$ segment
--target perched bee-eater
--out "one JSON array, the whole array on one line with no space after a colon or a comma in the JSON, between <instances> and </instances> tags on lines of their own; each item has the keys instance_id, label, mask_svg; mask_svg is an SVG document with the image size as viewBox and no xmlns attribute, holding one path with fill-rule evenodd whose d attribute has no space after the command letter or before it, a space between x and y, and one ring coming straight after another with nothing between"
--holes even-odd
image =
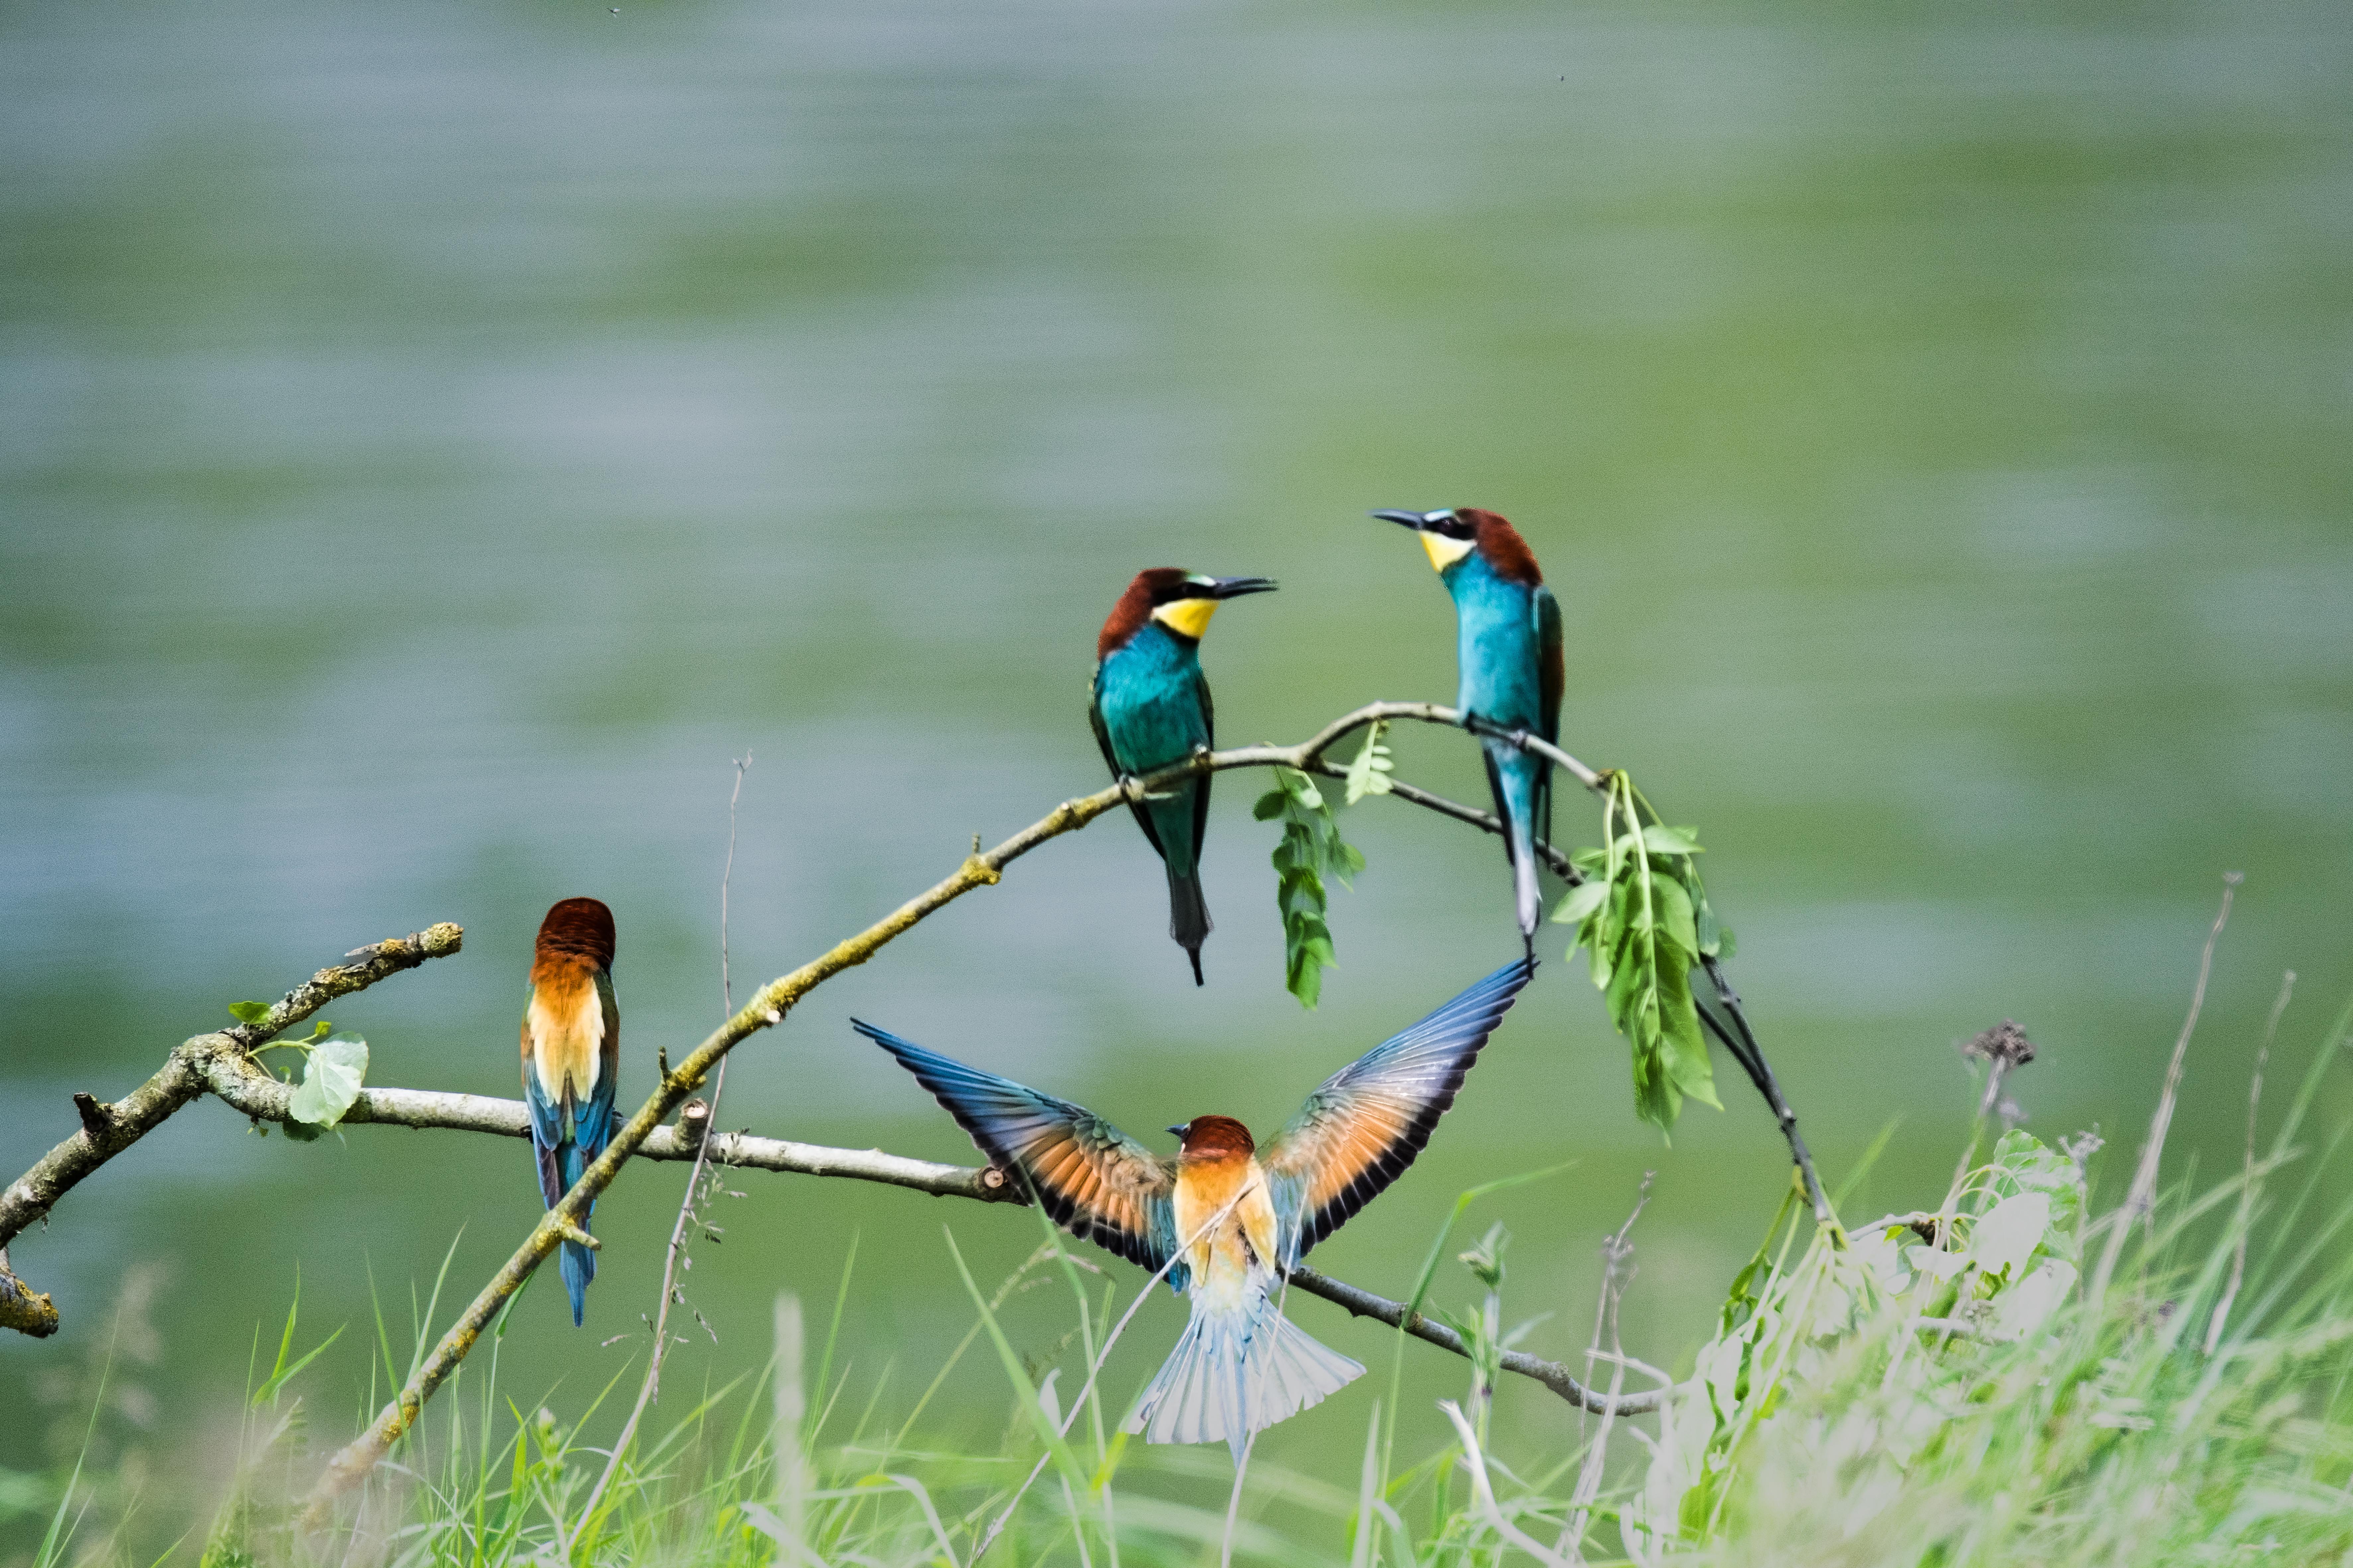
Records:
<instances>
[{"instance_id":1,"label":"perched bee-eater","mask_svg":"<svg viewBox=\"0 0 2353 1568\"><path fill-rule=\"evenodd\" d=\"M522 1081L544 1204L553 1208L606 1148L612 1133L619 1052L619 1017L611 971L616 950L616 927L608 907L595 899L575 897L552 905L538 932L521 1035ZM576 1327L583 1321L586 1289L595 1273L595 1254L584 1245L564 1242L559 1266Z\"/></svg>"},{"instance_id":2,"label":"perched bee-eater","mask_svg":"<svg viewBox=\"0 0 2353 1568\"><path fill-rule=\"evenodd\" d=\"M1090 719L1106 761L1115 777L1141 776L1214 746L1214 719L1210 693L1198 659L1198 645L1219 602L1276 588L1274 581L1261 577L1212 577L1161 567L1144 571L1132 581L1103 626L1091 690ZM1133 805L1145 836L1165 862L1170 899L1170 935L1188 953L1197 984L1202 984L1200 948L1211 928L1199 879L1199 858L1207 821L1211 783L1206 774L1182 782L1166 794Z\"/></svg>"},{"instance_id":3,"label":"perched bee-eater","mask_svg":"<svg viewBox=\"0 0 2353 1568\"><path fill-rule=\"evenodd\" d=\"M1556 744L1565 674L1560 609L1525 540L1503 516L1476 508L1456 508L1428 511L1382 510L1371 515L1414 529L1458 609L1459 710L1503 729L1525 732ZM1518 922L1531 951L1541 908L1534 844L1550 837L1551 764L1505 742L1489 738L1482 741L1489 779L1514 880Z\"/></svg>"},{"instance_id":4,"label":"perched bee-eater","mask_svg":"<svg viewBox=\"0 0 2353 1568\"><path fill-rule=\"evenodd\" d=\"M1324 1399L1366 1370L1289 1324L1276 1292L1280 1276L1403 1173L1420 1152L1491 1033L1533 973L1534 960L1525 958L1499 970L1324 1082L1278 1136L1261 1148L1240 1121L1209 1114L1167 1129L1181 1141L1178 1155L1166 1160L1086 1110L915 1046L859 1021L853 1026L890 1052L946 1107L996 1166L1012 1169L1056 1223L1149 1269L1166 1268L1170 1288L1191 1297L1191 1318L1176 1348L1124 1425L1153 1443L1228 1442L1238 1465L1250 1435Z\"/></svg>"}]
</instances>

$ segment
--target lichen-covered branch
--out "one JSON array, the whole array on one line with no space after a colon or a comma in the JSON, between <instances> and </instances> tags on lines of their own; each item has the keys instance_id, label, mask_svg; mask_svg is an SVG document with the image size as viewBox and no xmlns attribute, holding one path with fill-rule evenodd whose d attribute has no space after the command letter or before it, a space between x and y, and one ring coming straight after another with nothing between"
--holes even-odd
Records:
<instances>
[{"instance_id":1,"label":"lichen-covered branch","mask_svg":"<svg viewBox=\"0 0 2353 1568\"><path fill-rule=\"evenodd\" d=\"M5 1247L0 1247L0 1326L37 1338L53 1334L59 1325L59 1316L48 1294L32 1291L12 1272Z\"/></svg>"},{"instance_id":2,"label":"lichen-covered branch","mask_svg":"<svg viewBox=\"0 0 2353 1568\"><path fill-rule=\"evenodd\" d=\"M259 1021L191 1038L173 1049L162 1069L121 1100L109 1104L81 1093L72 1099L80 1127L0 1193L0 1326L38 1335L55 1331L58 1319L47 1296L34 1293L6 1269L4 1249L26 1227L42 1219L66 1193L204 1091L216 1064L240 1063L250 1068L249 1052L337 998L365 988L396 973L460 950L462 929L444 922L417 933L356 950L288 993Z\"/></svg>"},{"instance_id":3,"label":"lichen-covered branch","mask_svg":"<svg viewBox=\"0 0 2353 1568\"><path fill-rule=\"evenodd\" d=\"M854 1178L931 1194L989 1201L1019 1201L998 1172L906 1158L875 1150L850 1150L737 1133L701 1133L710 1163L787 1173ZM522 1101L478 1095L389 1088L365 1088L343 1119L343 1126L360 1124L475 1132L521 1139L529 1138L528 1111ZM258 1120L281 1124L290 1120L292 1086L256 1068L226 1064L216 1068L206 1087L234 1109ZM656 1127L637 1152L637 1158L667 1162L692 1162L698 1136L673 1124Z\"/></svg>"}]
</instances>

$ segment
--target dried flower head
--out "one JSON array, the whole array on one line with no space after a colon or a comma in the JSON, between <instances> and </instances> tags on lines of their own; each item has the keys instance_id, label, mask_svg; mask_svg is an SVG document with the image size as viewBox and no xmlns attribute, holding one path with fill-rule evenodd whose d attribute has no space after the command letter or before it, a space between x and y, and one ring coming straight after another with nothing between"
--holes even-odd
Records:
<instances>
[{"instance_id":1,"label":"dried flower head","mask_svg":"<svg viewBox=\"0 0 2353 1568\"><path fill-rule=\"evenodd\" d=\"M2034 1045L2013 1021L2005 1018L2001 1023L1984 1031L1960 1047L1961 1054L1966 1058L1989 1061L2006 1070L2031 1063L2037 1053Z\"/></svg>"}]
</instances>

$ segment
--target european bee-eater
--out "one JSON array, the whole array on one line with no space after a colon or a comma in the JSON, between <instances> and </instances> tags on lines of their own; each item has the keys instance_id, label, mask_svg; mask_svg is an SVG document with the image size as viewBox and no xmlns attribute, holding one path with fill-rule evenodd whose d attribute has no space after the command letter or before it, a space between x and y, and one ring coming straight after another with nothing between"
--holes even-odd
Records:
<instances>
[{"instance_id":1,"label":"european bee-eater","mask_svg":"<svg viewBox=\"0 0 2353 1568\"><path fill-rule=\"evenodd\" d=\"M1499 970L1324 1082L1281 1133L1261 1148L1240 1121L1210 1114L1171 1127L1181 1152L1166 1160L1084 1109L932 1052L853 1019L853 1026L890 1052L947 1108L995 1165L1015 1170L1050 1215L1067 1229L1151 1270L1166 1267L1170 1288L1191 1297L1191 1318L1176 1348L1124 1425L1153 1443L1227 1441L1239 1465L1249 1436L1324 1399L1366 1370L1292 1326L1280 1311L1278 1277L1409 1168L1535 966L1525 958Z\"/></svg>"},{"instance_id":2,"label":"european bee-eater","mask_svg":"<svg viewBox=\"0 0 2353 1568\"><path fill-rule=\"evenodd\" d=\"M1382 510L1371 515L1414 529L1458 609L1459 710L1507 731L1524 731L1556 744L1565 674L1560 609L1525 540L1503 516L1476 508L1456 508L1428 511ZM1534 844L1550 837L1551 764L1503 741L1483 739L1486 767L1514 880L1518 922L1531 951L1541 910Z\"/></svg>"},{"instance_id":3,"label":"european bee-eater","mask_svg":"<svg viewBox=\"0 0 2353 1568\"><path fill-rule=\"evenodd\" d=\"M595 899L574 898L552 905L538 932L521 1039L523 1086L543 1202L553 1208L606 1148L612 1133L619 1054L619 1017L611 971L616 950L616 927L608 907ZM595 1273L595 1254L585 1246L565 1242L559 1264L576 1327L583 1321L586 1288Z\"/></svg>"},{"instance_id":4,"label":"european bee-eater","mask_svg":"<svg viewBox=\"0 0 2353 1568\"><path fill-rule=\"evenodd\" d=\"M1104 758L1115 777L1141 776L1214 746L1214 716L1209 690L1198 662L1198 645L1219 604L1229 598L1273 590L1275 583L1263 577L1213 577L1163 567L1141 572L1129 584L1101 630L1089 714ZM1199 880L1199 858L1206 826L1211 783L1207 774L1183 782L1165 794L1133 805L1145 836L1165 862L1170 897L1172 938L1188 953L1197 984L1202 984L1200 946L1212 928Z\"/></svg>"}]
</instances>

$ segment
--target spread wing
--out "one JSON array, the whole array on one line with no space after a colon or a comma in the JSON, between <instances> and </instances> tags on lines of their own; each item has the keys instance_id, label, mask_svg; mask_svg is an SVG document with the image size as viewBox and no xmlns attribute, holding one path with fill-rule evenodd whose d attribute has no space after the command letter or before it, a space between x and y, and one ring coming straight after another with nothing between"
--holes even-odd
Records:
<instances>
[{"instance_id":1,"label":"spread wing","mask_svg":"<svg viewBox=\"0 0 2353 1568\"><path fill-rule=\"evenodd\" d=\"M1402 1174L1423 1147L1493 1030L1534 972L1534 960L1524 958L1493 973L1429 1016L1336 1073L1311 1095L1301 1111L1259 1155L1270 1183L1288 1267Z\"/></svg>"},{"instance_id":2,"label":"spread wing","mask_svg":"<svg viewBox=\"0 0 2353 1568\"><path fill-rule=\"evenodd\" d=\"M1557 600L1548 586L1538 584L1532 595L1540 679L1540 729L1545 739L1558 744L1560 712L1565 689L1565 655L1562 618ZM1539 783L1534 815L1535 829L1541 842L1551 842L1551 768L1539 770Z\"/></svg>"},{"instance_id":3,"label":"spread wing","mask_svg":"<svg viewBox=\"0 0 2353 1568\"><path fill-rule=\"evenodd\" d=\"M889 1052L940 1100L993 1163L1018 1171L1046 1212L1065 1228L1149 1269L1158 1270L1177 1249L1173 1207L1174 1169L1115 1127L1083 1109L933 1052L853 1018L851 1026ZM1169 1284L1182 1291L1187 1280L1187 1266L1180 1262L1169 1270Z\"/></svg>"},{"instance_id":4,"label":"spread wing","mask_svg":"<svg viewBox=\"0 0 2353 1568\"><path fill-rule=\"evenodd\" d=\"M1090 683L1089 719L1099 747L1114 781L1126 776L1128 772L1118 761L1101 710L1099 691L1103 668L1099 665ZM1141 803L1131 800L1131 810L1147 840L1165 861L1166 856L1150 817Z\"/></svg>"}]
</instances>

